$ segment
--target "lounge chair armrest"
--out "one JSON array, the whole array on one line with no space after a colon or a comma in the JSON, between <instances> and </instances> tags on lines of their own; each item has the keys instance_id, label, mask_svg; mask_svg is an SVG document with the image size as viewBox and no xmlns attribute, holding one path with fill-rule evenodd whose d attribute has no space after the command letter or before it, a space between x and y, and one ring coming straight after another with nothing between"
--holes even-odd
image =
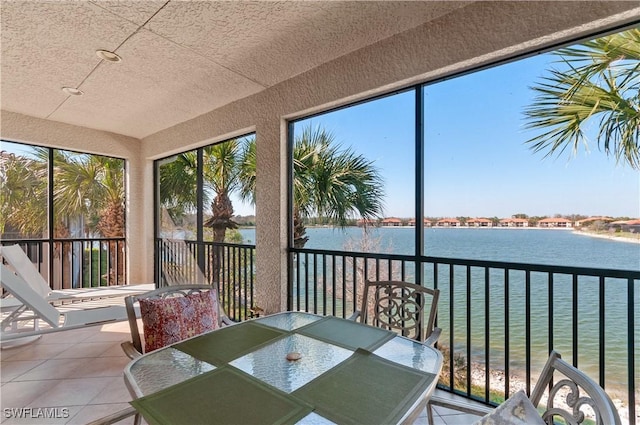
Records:
<instances>
[{"instance_id":1,"label":"lounge chair armrest","mask_svg":"<svg viewBox=\"0 0 640 425\"><path fill-rule=\"evenodd\" d=\"M351 316L346 319L349 320L354 321L360 316L361 312L358 310L356 310Z\"/></svg>"},{"instance_id":2,"label":"lounge chair armrest","mask_svg":"<svg viewBox=\"0 0 640 425\"><path fill-rule=\"evenodd\" d=\"M442 329L438 327L434 327L433 331L432 332L429 336L424 342L425 345L432 347L434 347L438 340L440 336Z\"/></svg>"},{"instance_id":3,"label":"lounge chair armrest","mask_svg":"<svg viewBox=\"0 0 640 425\"><path fill-rule=\"evenodd\" d=\"M121 343L121 346L124 352L130 359L134 359L141 356L143 354L136 350L136 349L131 341L126 341Z\"/></svg>"}]
</instances>

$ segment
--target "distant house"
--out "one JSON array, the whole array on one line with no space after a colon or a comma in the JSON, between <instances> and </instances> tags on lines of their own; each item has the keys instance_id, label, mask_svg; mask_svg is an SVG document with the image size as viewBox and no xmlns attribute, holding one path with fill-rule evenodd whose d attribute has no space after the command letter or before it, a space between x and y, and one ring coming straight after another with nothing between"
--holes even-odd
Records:
<instances>
[{"instance_id":1,"label":"distant house","mask_svg":"<svg viewBox=\"0 0 640 425\"><path fill-rule=\"evenodd\" d=\"M385 227L397 227L402 225L402 221L398 218L392 217L388 218L386 218L381 221L381 225Z\"/></svg>"},{"instance_id":2,"label":"distant house","mask_svg":"<svg viewBox=\"0 0 640 425\"><path fill-rule=\"evenodd\" d=\"M462 225L461 224L460 220L453 218L445 218L437 221L436 224L437 227L459 227Z\"/></svg>"},{"instance_id":3,"label":"distant house","mask_svg":"<svg viewBox=\"0 0 640 425\"><path fill-rule=\"evenodd\" d=\"M572 221L565 218L546 218L538 221L538 227L557 228L569 228L573 227Z\"/></svg>"},{"instance_id":4,"label":"distant house","mask_svg":"<svg viewBox=\"0 0 640 425\"><path fill-rule=\"evenodd\" d=\"M369 227L369 226L373 227L378 226L378 224L377 220L367 219L359 219L358 221L357 219L356 225L359 227Z\"/></svg>"},{"instance_id":5,"label":"distant house","mask_svg":"<svg viewBox=\"0 0 640 425\"><path fill-rule=\"evenodd\" d=\"M529 227L529 222L527 219L519 218L506 218L499 221L499 227L519 227L521 228L525 227Z\"/></svg>"},{"instance_id":6,"label":"distant house","mask_svg":"<svg viewBox=\"0 0 640 425\"><path fill-rule=\"evenodd\" d=\"M423 222L424 227L431 227L432 225L432 223L429 219L425 218L424 217ZM409 226L414 226L416 225L416 221L414 218L410 218L407 224Z\"/></svg>"},{"instance_id":7,"label":"distant house","mask_svg":"<svg viewBox=\"0 0 640 425\"><path fill-rule=\"evenodd\" d=\"M466 223L467 227L493 227L493 223L491 220L484 218L473 218L468 220L467 221Z\"/></svg>"}]
</instances>

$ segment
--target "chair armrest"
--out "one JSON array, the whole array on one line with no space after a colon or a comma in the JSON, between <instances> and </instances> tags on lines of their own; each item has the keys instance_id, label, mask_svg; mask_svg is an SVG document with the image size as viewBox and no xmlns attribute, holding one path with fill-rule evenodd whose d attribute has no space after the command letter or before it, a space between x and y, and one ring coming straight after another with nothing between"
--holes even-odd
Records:
<instances>
[{"instance_id":1,"label":"chair armrest","mask_svg":"<svg viewBox=\"0 0 640 425\"><path fill-rule=\"evenodd\" d=\"M438 327L434 327L433 331L432 332L429 336L424 342L424 345L431 346L429 347L434 347L438 340L440 336L442 330Z\"/></svg>"},{"instance_id":2,"label":"chair armrest","mask_svg":"<svg viewBox=\"0 0 640 425\"><path fill-rule=\"evenodd\" d=\"M130 359L134 359L139 357L143 354L136 350L136 349L131 341L126 341L121 343L121 346L124 352Z\"/></svg>"},{"instance_id":3,"label":"chair armrest","mask_svg":"<svg viewBox=\"0 0 640 425\"><path fill-rule=\"evenodd\" d=\"M346 319L349 320L354 321L360 316L361 312L358 310L356 310L351 316Z\"/></svg>"},{"instance_id":4,"label":"chair armrest","mask_svg":"<svg viewBox=\"0 0 640 425\"><path fill-rule=\"evenodd\" d=\"M224 314L220 319L221 322L223 326L228 326L233 325L236 323Z\"/></svg>"},{"instance_id":5,"label":"chair armrest","mask_svg":"<svg viewBox=\"0 0 640 425\"><path fill-rule=\"evenodd\" d=\"M494 411L495 407L483 406L482 404L460 398L453 399L448 397L443 397L436 394L433 394L428 402L428 409L432 408L432 406L439 406L482 417Z\"/></svg>"}]
</instances>

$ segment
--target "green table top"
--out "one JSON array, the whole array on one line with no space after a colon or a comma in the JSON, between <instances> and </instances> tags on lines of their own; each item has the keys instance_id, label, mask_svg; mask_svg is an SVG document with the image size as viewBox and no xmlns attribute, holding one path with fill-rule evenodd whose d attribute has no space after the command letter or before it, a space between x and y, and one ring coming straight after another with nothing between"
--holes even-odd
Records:
<instances>
[{"instance_id":1,"label":"green table top","mask_svg":"<svg viewBox=\"0 0 640 425\"><path fill-rule=\"evenodd\" d=\"M435 385L442 358L432 349L397 336L391 332L342 319L327 317L293 330L283 329L265 325L254 319L175 344L170 348L150 353L132 362L124 373L128 380L145 379L143 365L163 363L168 376L177 368L184 375L183 357L189 356L216 366L215 370L204 373L198 370L178 383L134 400L132 404L150 424L278 424L301 423L315 415L339 424L385 424L398 423ZM436 374L421 370L424 359L408 366L402 365L371 353L382 345L388 351L393 343L393 351L419 347L419 351L411 350L413 362L417 352L433 355L436 360L433 370ZM282 357L283 346L309 340L303 338L310 338L315 342L305 353L305 357L297 361L288 361ZM277 381L302 380L303 385L294 390L279 389L260 380L270 373ZM333 357L338 350L347 354L324 369L318 365ZM132 366L138 364L137 377L132 377ZM236 363L243 365L242 370L236 369ZM274 352L273 359L268 354L270 349ZM259 351L263 354L254 356Z\"/></svg>"}]
</instances>

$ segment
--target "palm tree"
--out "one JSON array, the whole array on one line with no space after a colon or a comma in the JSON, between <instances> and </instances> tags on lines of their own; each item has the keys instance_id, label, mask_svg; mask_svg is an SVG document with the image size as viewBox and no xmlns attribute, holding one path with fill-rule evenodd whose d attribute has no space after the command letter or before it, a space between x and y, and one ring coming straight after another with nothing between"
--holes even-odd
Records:
<instances>
[{"instance_id":1,"label":"palm tree","mask_svg":"<svg viewBox=\"0 0 640 425\"><path fill-rule=\"evenodd\" d=\"M294 170L293 193L294 247L303 248L308 239L303 219L316 216L327 219L341 226L346 226L348 219L358 214L364 219L372 219L380 217L383 211L383 181L373 163L349 148L343 150L331 133L319 127L315 129L308 125L294 140L293 153L293 166ZM251 203L255 203L255 140L249 140L242 153L240 178L243 182L240 186L241 196Z\"/></svg>"},{"instance_id":2,"label":"palm tree","mask_svg":"<svg viewBox=\"0 0 640 425\"><path fill-rule=\"evenodd\" d=\"M556 52L566 69L549 71L551 75L545 78L533 88L537 95L532 105L525 109L525 116L528 121L527 128L542 129L543 133L527 141L535 152L547 151L546 155L560 154L569 148L575 156L581 143L588 149L588 144L585 129L589 123L598 120L597 144L608 155L613 155L617 162L625 162L635 169L640 169L640 146L639 142L640 124L640 29L636 28L593 40L574 47L561 49Z\"/></svg>"},{"instance_id":3,"label":"palm tree","mask_svg":"<svg viewBox=\"0 0 640 425\"><path fill-rule=\"evenodd\" d=\"M215 195L211 205L212 216L203 225L213 229L213 242L224 242L226 229L237 229L237 223L232 220L234 212L230 196L238 187L239 160L241 147L240 142L236 139L232 139L223 143L208 146L204 150L204 176L205 186L209 187Z\"/></svg>"},{"instance_id":4,"label":"palm tree","mask_svg":"<svg viewBox=\"0 0 640 425\"><path fill-rule=\"evenodd\" d=\"M0 186L4 189L0 190L0 235L10 228L19 231L22 236L41 237L45 235L47 219L47 189L48 185L47 172L47 163L37 158L28 158L2 151L0 155Z\"/></svg>"},{"instance_id":5,"label":"palm tree","mask_svg":"<svg viewBox=\"0 0 640 425\"><path fill-rule=\"evenodd\" d=\"M82 234L94 232L108 238L124 236L124 161L118 159L53 150L54 193L53 206L54 212L53 237L57 239L71 237L70 222L80 223L84 220ZM33 147L33 158L12 155L2 153L2 181L4 189L0 198L2 213L2 227L8 225L16 229L23 235L35 235L39 238L45 234L48 220L47 201L49 148ZM124 269L124 252L112 243L110 249L112 264L118 264L117 270L111 272L123 277ZM65 254L69 254L71 244L56 243L54 250L59 258L65 258ZM71 269L66 267L67 275L62 277L64 281L69 281Z\"/></svg>"},{"instance_id":6,"label":"palm tree","mask_svg":"<svg viewBox=\"0 0 640 425\"><path fill-rule=\"evenodd\" d=\"M106 238L118 238L124 236L125 213L124 206L124 160L94 155L77 154L54 149L54 211L56 219L55 232L56 237L69 237L68 223L80 220L85 221L83 233L95 232ZM112 268L107 275L110 283L117 277L118 282L124 282L124 248L113 241L109 241L110 264Z\"/></svg>"}]
</instances>

